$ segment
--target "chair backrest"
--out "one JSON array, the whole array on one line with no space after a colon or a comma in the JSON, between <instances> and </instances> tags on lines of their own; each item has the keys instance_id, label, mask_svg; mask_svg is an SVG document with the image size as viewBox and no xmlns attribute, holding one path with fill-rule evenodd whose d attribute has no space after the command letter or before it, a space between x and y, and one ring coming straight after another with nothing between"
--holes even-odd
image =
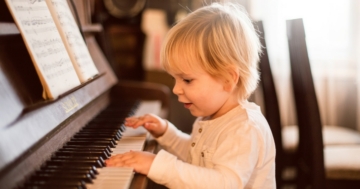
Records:
<instances>
[{"instance_id":1,"label":"chair backrest","mask_svg":"<svg viewBox=\"0 0 360 189\"><path fill-rule=\"evenodd\" d=\"M308 188L309 186L314 189L325 188L325 174L323 148L322 129L321 119L314 85L311 70L307 49L303 19L286 20L290 60L291 74L296 111L297 119L299 130L298 161L298 168L297 172L298 178L298 188Z\"/></svg>"},{"instance_id":2,"label":"chair backrest","mask_svg":"<svg viewBox=\"0 0 360 189\"><path fill-rule=\"evenodd\" d=\"M264 29L262 21L257 21L255 24L257 27L261 43L263 47L262 53L260 57L259 67L260 77L260 83L262 88L263 94L264 104L265 116L271 128L275 143L276 147L276 173L277 185L281 186L282 182L281 179L282 175L282 171L284 167L284 155L282 139L281 130L281 125L280 112L276 90L272 73L266 46Z\"/></svg>"}]
</instances>

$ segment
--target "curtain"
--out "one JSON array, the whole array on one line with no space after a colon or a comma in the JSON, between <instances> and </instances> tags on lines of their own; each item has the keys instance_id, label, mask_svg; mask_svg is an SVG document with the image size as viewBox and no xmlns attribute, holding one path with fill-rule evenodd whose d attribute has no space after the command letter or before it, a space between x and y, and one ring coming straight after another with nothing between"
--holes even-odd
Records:
<instances>
[{"instance_id":1,"label":"curtain","mask_svg":"<svg viewBox=\"0 0 360 189\"><path fill-rule=\"evenodd\" d=\"M337 125L354 129L360 130L360 38L360 2L357 0L248 0L248 11L251 17L255 20L262 20L264 25L267 47L277 89L281 112L282 125L291 125L296 124L295 112L290 77L289 59L285 24L287 19L303 18L304 22L308 51L313 77L322 118L323 125Z\"/></svg>"}]
</instances>

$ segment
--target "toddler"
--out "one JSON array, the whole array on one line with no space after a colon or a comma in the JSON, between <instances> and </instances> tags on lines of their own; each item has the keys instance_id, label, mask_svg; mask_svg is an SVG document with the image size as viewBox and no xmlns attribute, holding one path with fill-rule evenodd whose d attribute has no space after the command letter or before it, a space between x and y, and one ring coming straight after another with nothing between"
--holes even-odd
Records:
<instances>
[{"instance_id":1,"label":"toddler","mask_svg":"<svg viewBox=\"0 0 360 189\"><path fill-rule=\"evenodd\" d=\"M173 91L178 97L178 101L197 118L194 123L191 135L183 133L168 121L151 114L147 114L140 117L128 117L124 125L135 128L142 126L149 131L163 148L156 154L139 151L133 151L111 157L106 162L107 166L115 166L132 167L136 172L144 174L155 182L170 188L238 188L276 188L275 177L275 146L272 134L269 126L259 107L255 104L246 100L256 88L259 77L257 67L261 46L255 29L251 21L239 5L228 3L212 3L191 13L169 30L161 51L161 62L163 67L175 80Z\"/></svg>"}]
</instances>

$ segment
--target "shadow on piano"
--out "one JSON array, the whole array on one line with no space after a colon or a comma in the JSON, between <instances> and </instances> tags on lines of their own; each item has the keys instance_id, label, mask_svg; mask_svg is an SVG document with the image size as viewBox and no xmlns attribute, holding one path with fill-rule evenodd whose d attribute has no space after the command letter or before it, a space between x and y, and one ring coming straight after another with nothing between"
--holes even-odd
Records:
<instances>
[{"instance_id":1,"label":"shadow on piano","mask_svg":"<svg viewBox=\"0 0 360 189\"><path fill-rule=\"evenodd\" d=\"M152 83L129 81L118 81L94 38L94 34L102 30L101 25L91 24L90 19L91 1L81 0L75 2L80 17L81 25L89 51L101 75L93 81L69 93L54 101L45 102L41 98L42 87L20 34L9 13L4 2L0 2L0 186L5 189L23 186L40 186L37 188L93 188L101 182L108 185L103 188L111 188L113 183L118 188L145 188L147 183L147 177L133 173L132 169L120 168L103 168L103 160L115 153L120 153L130 149L154 151L157 143L148 137L145 131L140 129L136 130L126 129L122 126L125 117L135 114L154 113L164 118L168 118L170 91L166 86ZM114 179L109 176L114 172L124 176Z\"/></svg>"}]
</instances>

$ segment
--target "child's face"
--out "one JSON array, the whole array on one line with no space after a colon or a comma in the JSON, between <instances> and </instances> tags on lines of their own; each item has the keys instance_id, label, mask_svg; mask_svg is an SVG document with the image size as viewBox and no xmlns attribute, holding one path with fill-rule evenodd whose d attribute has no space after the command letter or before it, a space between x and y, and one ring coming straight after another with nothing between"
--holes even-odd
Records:
<instances>
[{"instance_id":1,"label":"child's face","mask_svg":"<svg viewBox=\"0 0 360 189\"><path fill-rule=\"evenodd\" d=\"M184 104L185 108L189 109L192 115L198 117L205 117L209 116L210 119L213 119L222 115L228 111L236 105L237 101L234 102L234 98L230 98L232 94L232 92L225 91L224 82L211 76L202 69L197 69L196 71L188 69L186 69L181 73L169 73L175 78L175 84L173 90L174 94L178 95L178 101Z\"/></svg>"}]
</instances>

